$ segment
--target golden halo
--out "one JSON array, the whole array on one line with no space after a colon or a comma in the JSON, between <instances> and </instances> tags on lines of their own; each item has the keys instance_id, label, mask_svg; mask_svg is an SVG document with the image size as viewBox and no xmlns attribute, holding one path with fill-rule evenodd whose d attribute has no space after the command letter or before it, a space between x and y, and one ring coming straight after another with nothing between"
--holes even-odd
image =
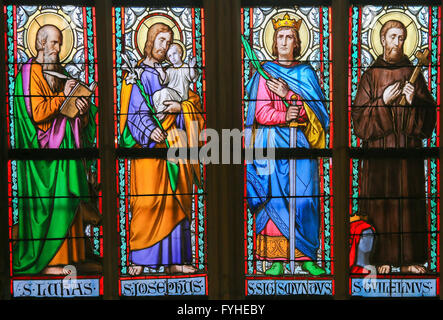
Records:
<instances>
[{"instance_id":1,"label":"golden halo","mask_svg":"<svg viewBox=\"0 0 443 320\"><path fill-rule=\"evenodd\" d=\"M174 42L177 40L182 40L181 36L181 32L178 26L173 19L168 16L156 14L151 16L147 16L145 19L141 21L136 31L135 38L137 51L143 58L144 54L144 49L147 38L147 33L150 27L156 23L160 22L166 24L172 29Z\"/></svg>"},{"instance_id":2,"label":"golden halo","mask_svg":"<svg viewBox=\"0 0 443 320\"><path fill-rule=\"evenodd\" d=\"M285 14L289 15L291 19L295 19L297 20L302 19L301 25L299 29L299 34L301 42L301 48L299 57L302 57L306 52L309 46L310 40L310 33L307 26L306 22L299 16L291 12L281 12L276 14L268 20L263 31L263 44L266 51L269 56L272 57L272 48L274 32L274 27L271 19L275 19L275 20L283 18Z\"/></svg>"},{"instance_id":3,"label":"golden halo","mask_svg":"<svg viewBox=\"0 0 443 320\"><path fill-rule=\"evenodd\" d=\"M51 12L46 12L38 15L31 21L26 29L27 31L25 38L27 44L25 44L26 50L33 57L37 56L37 51L35 47L35 41L38 29L43 26L49 24L56 26L62 33L63 37L63 43L59 54L60 62L62 62L67 59L70 55L73 49L74 41L74 33L68 21L62 16L58 14Z\"/></svg>"},{"instance_id":4,"label":"golden halo","mask_svg":"<svg viewBox=\"0 0 443 320\"><path fill-rule=\"evenodd\" d=\"M376 21L371 30L371 34L369 36L370 40L370 44L375 55L376 58L383 53L383 48L381 42L380 35L380 31L384 23L390 20L397 20L403 23L407 30L407 36L404 43L404 54L408 56L408 57L412 57L416 50L419 42L418 30L415 23L411 17L402 12L395 11L391 11L383 15Z\"/></svg>"}]
</instances>

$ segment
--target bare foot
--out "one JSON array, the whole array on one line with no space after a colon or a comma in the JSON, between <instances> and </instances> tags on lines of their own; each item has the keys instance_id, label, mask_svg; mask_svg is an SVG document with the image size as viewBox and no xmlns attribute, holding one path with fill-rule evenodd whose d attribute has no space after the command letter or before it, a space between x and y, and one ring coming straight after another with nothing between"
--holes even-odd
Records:
<instances>
[{"instance_id":1,"label":"bare foot","mask_svg":"<svg viewBox=\"0 0 443 320\"><path fill-rule=\"evenodd\" d=\"M388 265L382 265L377 268L377 272L380 274L386 274L390 272L391 270L390 266Z\"/></svg>"},{"instance_id":2,"label":"bare foot","mask_svg":"<svg viewBox=\"0 0 443 320\"><path fill-rule=\"evenodd\" d=\"M169 267L165 268L166 272L169 273L181 273L182 271L182 265L172 265Z\"/></svg>"},{"instance_id":3,"label":"bare foot","mask_svg":"<svg viewBox=\"0 0 443 320\"><path fill-rule=\"evenodd\" d=\"M402 266L401 268L401 272L406 273L422 274L426 273L426 268L420 265L411 265L409 266Z\"/></svg>"},{"instance_id":4,"label":"bare foot","mask_svg":"<svg viewBox=\"0 0 443 320\"><path fill-rule=\"evenodd\" d=\"M190 265L173 265L169 267L165 267L165 272L170 273L194 273L198 270L197 269Z\"/></svg>"},{"instance_id":5,"label":"bare foot","mask_svg":"<svg viewBox=\"0 0 443 320\"><path fill-rule=\"evenodd\" d=\"M183 268L182 272L185 273L194 273L198 270L196 268L190 265L184 265Z\"/></svg>"},{"instance_id":6,"label":"bare foot","mask_svg":"<svg viewBox=\"0 0 443 320\"><path fill-rule=\"evenodd\" d=\"M51 267L46 267L42 272L42 274L51 275L66 275L70 274L70 269L62 267L63 266L49 266Z\"/></svg>"},{"instance_id":7,"label":"bare foot","mask_svg":"<svg viewBox=\"0 0 443 320\"><path fill-rule=\"evenodd\" d=\"M143 270L143 266L134 265L130 265L128 271L128 273L132 276L136 276L141 274Z\"/></svg>"}]
</instances>

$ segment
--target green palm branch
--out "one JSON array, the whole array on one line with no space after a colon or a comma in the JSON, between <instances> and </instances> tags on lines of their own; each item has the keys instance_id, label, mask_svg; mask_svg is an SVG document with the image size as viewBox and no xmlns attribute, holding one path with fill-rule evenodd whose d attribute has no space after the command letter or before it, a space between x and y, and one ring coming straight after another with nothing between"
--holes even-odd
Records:
<instances>
[{"instance_id":1,"label":"green palm branch","mask_svg":"<svg viewBox=\"0 0 443 320\"><path fill-rule=\"evenodd\" d=\"M136 85L139 89L148 107L152 113L152 117L155 122L160 129L165 132L161 122L156 115L156 111L152 105L151 105L149 97L146 93L140 79L141 74L143 70L137 67L136 63L130 61L126 54L122 54L122 58L125 62L122 68L128 71L130 73L127 77L127 84L131 83ZM179 171L179 166L175 163L167 160L167 169L170 183L172 191L175 192L177 188L178 175ZM166 138L165 143L168 150L170 146L169 142Z\"/></svg>"},{"instance_id":2,"label":"green palm branch","mask_svg":"<svg viewBox=\"0 0 443 320\"><path fill-rule=\"evenodd\" d=\"M243 35L241 37L243 46L247 55L253 66L262 77L266 80L272 79L271 78L264 70L257 57L255 53ZM283 102L288 109L289 105L288 102L284 99L282 99Z\"/></svg>"}]
</instances>

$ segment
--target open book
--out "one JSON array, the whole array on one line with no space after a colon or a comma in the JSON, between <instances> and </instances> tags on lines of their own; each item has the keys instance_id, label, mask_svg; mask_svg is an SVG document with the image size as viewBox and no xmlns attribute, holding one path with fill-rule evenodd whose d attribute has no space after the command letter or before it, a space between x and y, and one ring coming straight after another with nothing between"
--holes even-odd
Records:
<instances>
[{"instance_id":1,"label":"open book","mask_svg":"<svg viewBox=\"0 0 443 320\"><path fill-rule=\"evenodd\" d=\"M93 82L88 86L84 83L77 82L75 86L71 91L69 95L62 104L60 108L60 113L70 118L74 118L78 115L79 111L75 105L76 99L80 97L84 97L88 98L94 93L97 83Z\"/></svg>"}]
</instances>

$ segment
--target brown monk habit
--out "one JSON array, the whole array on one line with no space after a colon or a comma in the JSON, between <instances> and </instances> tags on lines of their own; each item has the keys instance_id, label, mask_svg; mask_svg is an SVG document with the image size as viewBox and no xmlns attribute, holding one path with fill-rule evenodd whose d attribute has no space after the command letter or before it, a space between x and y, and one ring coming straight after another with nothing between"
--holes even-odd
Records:
<instances>
[{"instance_id":1,"label":"brown monk habit","mask_svg":"<svg viewBox=\"0 0 443 320\"><path fill-rule=\"evenodd\" d=\"M376 231L376 241L371 264L380 265L386 264L398 266L424 263L427 259L427 229L424 166L423 159L373 159L361 160L359 171L360 175L361 197L370 199L360 199L360 214L368 216L368 222L372 224ZM356 135L363 140L363 148L415 148L422 147L421 139L428 138L434 129L436 120L436 105L428 90L422 74L420 74L415 84L415 94L411 106L399 107L400 96L391 106L386 106L383 101L383 93L386 88L398 81L404 83L409 80L414 68L406 55L400 62L393 64L386 63L380 56L362 76L352 110L351 114Z\"/></svg>"}]
</instances>

